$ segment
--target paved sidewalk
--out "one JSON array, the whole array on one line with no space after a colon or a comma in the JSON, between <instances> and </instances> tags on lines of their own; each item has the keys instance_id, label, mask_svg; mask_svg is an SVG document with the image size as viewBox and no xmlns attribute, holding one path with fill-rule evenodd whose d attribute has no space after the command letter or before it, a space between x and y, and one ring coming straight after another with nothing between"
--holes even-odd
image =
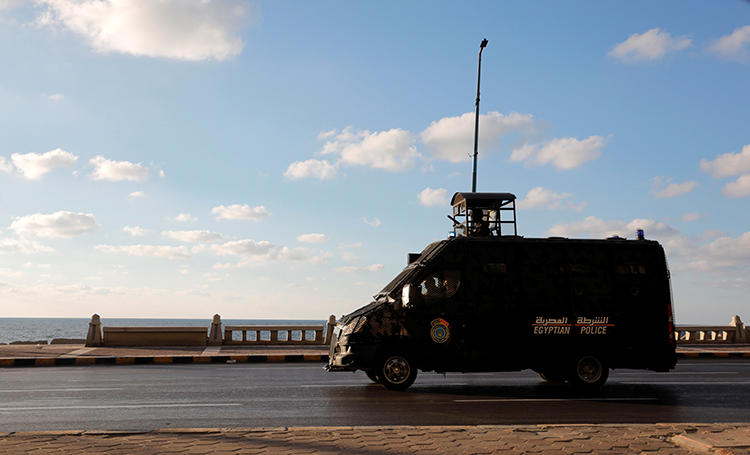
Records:
<instances>
[{"instance_id":1,"label":"paved sidewalk","mask_svg":"<svg viewBox=\"0 0 750 455\"><path fill-rule=\"evenodd\" d=\"M177 346L163 347L86 347L82 345L65 345L61 344L49 345L0 345L0 367L27 366L61 366L107 364L223 363L231 362L324 362L328 360L328 346L323 345L257 346L235 346L181 347Z\"/></svg>"},{"instance_id":2,"label":"paved sidewalk","mask_svg":"<svg viewBox=\"0 0 750 455\"><path fill-rule=\"evenodd\" d=\"M232 453L261 454L332 454L371 455L384 453L399 454L536 454L544 455L587 454L662 454L685 455L700 453L716 453L726 455L750 454L750 424L635 424L631 425L548 425L470 426L329 427L230 429L167 429L148 432L93 432L61 431L0 434L0 453L9 454L34 453L160 454L174 453L197 454L228 454Z\"/></svg>"}]
</instances>

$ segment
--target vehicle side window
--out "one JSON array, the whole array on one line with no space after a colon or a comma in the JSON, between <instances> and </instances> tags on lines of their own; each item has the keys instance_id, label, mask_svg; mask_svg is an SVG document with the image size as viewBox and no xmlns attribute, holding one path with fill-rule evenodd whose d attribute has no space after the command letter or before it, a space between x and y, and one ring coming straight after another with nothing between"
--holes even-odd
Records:
<instances>
[{"instance_id":1,"label":"vehicle side window","mask_svg":"<svg viewBox=\"0 0 750 455\"><path fill-rule=\"evenodd\" d=\"M452 297L458 290L460 286L460 272L456 270L446 270L429 274L420 284L420 291L425 301L435 301Z\"/></svg>"}]
</instances>

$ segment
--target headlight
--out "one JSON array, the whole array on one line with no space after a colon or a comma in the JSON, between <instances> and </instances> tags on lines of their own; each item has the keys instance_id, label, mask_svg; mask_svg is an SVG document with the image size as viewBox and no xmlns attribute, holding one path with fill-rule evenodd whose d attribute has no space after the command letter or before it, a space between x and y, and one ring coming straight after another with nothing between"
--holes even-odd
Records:
<instances>
[{"instance_id":1,"label":"headlight","mask_svg":"<svg viewBox=\"0 0 750 455\"><path fill-rule=\"evenodd\" d=\"M360 331L364 326L367 321L367 316L362 316L355 319L345 326L342 333L342 336L347 336L353 333Z\"/></svg>"}]
</instances>

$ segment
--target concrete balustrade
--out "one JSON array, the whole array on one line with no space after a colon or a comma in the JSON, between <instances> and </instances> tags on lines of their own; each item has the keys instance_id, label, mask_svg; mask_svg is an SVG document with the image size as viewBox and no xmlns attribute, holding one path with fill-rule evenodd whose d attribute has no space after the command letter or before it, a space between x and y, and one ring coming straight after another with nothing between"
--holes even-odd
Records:
<instances>
[{"instance_id":1,"label":"concrete balustrade","mask_svg":"<svg viewBox=\"0 0 750 455\"><path fill-rule=\"evenodd\" d=\"M336 323L336 318L331 314L326 325L315 326L269 325L247 326L225 326L222 333L222 324L220 315L214 315L207 334L206 327L102 327L100 316L96 314L92 316L86 341L86 346L203 346L240 345L281 345L285 346L302 345L324 345L329 343L331 334ZM241 338L234 340L235 333L241 334Z\"/></svg>"},{"instance_id":2,"label":"concrete balustrade","mask_svg":"<svg viewBox=\"0 0 750 455\"><path fill-rule=\"evenodd\" d=\"M689 344L710 343L714 344L719 343L736 344L740 338L735 327L727 326L678 326L674 332L675 340L679 343Z\"/></svg>"},{"instance_id":3,"label":"concrete balustrade","mask_svg":"<svg viewBox=\"0 0 750 455\"><path fill-rule=\"evenodd\" d=\"M336 322L335 316L331 315L324 326L277 326L269 325L247 326L225 326L222 331L222 323L219 315L214 315L209 329L202 327L102 327L99 315L94 314L90 323L85 346L140 346L181 345L185 346L256 345L328 345ZM728 326L709 326L687 325L674 326L674 339L679 344L737 344L750 343L750 328L746 328L740 317L735 315Z\"/></svg>"},{"instance_id":4,"label":"concrete balustrade","mask_svg":"<svg viewBox=\"0 0 750 455\"><path fill-rule=\"evenodd\" d=\"M103 327L103 346L206 346L207 342L206 327Z\"/></svg>"},{"instance_id":5,"label":"concrete balustrade","mask_svg":"<svg viewBox=\"0 0 750 455\"><path fill-rule=\"evenodd\" d=\"M223 345L230 345L240 344L247 345L324 345L323 336L324 326L225 326ZM233 336L235 332L241 333L241 340L236 340ZM300 333L300 339L295 339L297 333ZM312 339L307 335L312 332L313 335ZM280 338L280 333L283 334Z\"/></svg>"},{"instance_id":6,"label":"concrete balustrade","mask_svg":"<svg viewBox=\"0 0 750 455\"><path fill-rule=\"evenodd\" d=\"M729 326L676 326L674 333L675 340L679 344L733 344L750 343L750 329L746 328L742 322L740 316L734 315Z\"/></svg>"}]
</instances>

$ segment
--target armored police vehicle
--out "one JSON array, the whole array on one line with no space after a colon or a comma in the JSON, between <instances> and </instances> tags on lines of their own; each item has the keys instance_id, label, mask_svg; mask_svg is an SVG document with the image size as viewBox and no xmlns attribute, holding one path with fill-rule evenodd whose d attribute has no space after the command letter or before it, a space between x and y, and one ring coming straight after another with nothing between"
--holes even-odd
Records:
<instances>
[{"instance_id":1,"label":"armored police vehicle","mask_svg":"<svg viewBox=\"0 0 750 455\"><path fill-rule=\"evenodd\" d=\"M663 249L657 241L645 240L640 231L636 241L615 237L606 239L526 238L517 235L515 196L509 193L456 193L452 199L453 236L430 244L421 253L408 255L408 265L365 306L343 317L332 332L328 370L364 370L370 379L394 390L406 389L415 381L417 370L441 372L514 371L531 368L544 379L590 389L603 385L611 368L626 368L669 371L676 363L670 276Z\"/></svg>"}]
</instances>

